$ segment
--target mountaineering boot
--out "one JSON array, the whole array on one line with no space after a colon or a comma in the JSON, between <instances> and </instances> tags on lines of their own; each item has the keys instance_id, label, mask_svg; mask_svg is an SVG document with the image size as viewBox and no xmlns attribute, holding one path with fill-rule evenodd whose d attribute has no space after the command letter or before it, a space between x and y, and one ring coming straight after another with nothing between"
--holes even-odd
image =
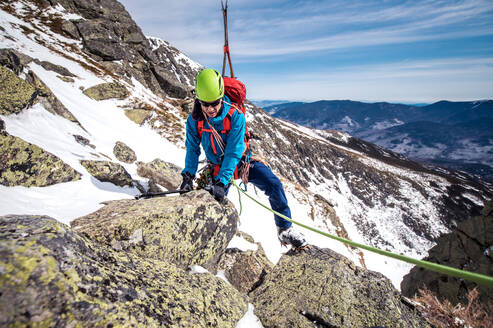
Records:
<instances>
[{"instance_id":1,"label":"mountaineering boot","mask_svg":"<svg viewBox=\"0 0 493 328\"><path fill-rule=\"evenodd\" d=\"M281 243L281 244L286 245L291 244L293 247L298 248L302 248L306 246L307 244L304 235L300 232L296 230L291 226L291 227L284 229L278 227L278 238Z\"/></svg>"}]
</instances>

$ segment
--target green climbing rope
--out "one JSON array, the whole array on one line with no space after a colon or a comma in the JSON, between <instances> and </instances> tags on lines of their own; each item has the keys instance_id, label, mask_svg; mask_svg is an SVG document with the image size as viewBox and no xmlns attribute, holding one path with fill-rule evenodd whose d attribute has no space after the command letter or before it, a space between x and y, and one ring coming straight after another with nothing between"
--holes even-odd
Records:
<instances>
[{"instance_id":1,"label":"green climbing rope","mask_svg":"<svg viewBox=\"0 0 493 328\"><path fill-rule=\"evenodd\" d=\"M291 222L304 228L317 233L346 244L373 252L385 256L396 259L419 266L420 267L459 278L465 279L485 286L493 287L493 277L488 276L443 265L422 260L415 259L407 256L386 251L349 240L330 234L309 226L305 225L285 216L284 215L273 210L269 207L261 203L248 194L239 187L233 179L233 184L237 189L259 205L271 212Z\"/></svg>"}]
</instances>

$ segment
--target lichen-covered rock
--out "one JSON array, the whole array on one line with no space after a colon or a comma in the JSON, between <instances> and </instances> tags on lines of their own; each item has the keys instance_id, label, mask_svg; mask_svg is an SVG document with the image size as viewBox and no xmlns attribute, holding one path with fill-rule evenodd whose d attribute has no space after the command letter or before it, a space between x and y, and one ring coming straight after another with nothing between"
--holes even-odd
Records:
<instances>
[{"instance_id":1,"label":"lichen-covered rock","mask_svg":"<svg viewBox=\"0 0 493 328\"><path fill-rule=\"evenodd\" d=\"M16 114L22 111L26 107L31 104L36 96L35 89L31 84L20 78L10 70L0 65L0 114L3 115Z\"/></svg>"},{"instance_id":2,"label":"lichen-covered rock","mask_svg":"<svg viewBox=\"0 0 493 328\"><path fill-rule=\"evenodd\" d=\"M133 186L132 178L122 165L108 161L79 160L80 162L92 176L102 182L110 182L116 185L121 187L128 186Z\"/></svg>"},{"instance_id":3,"label":"lichen-covered rock","mask_svg":"<svg viewBox=\"0 0 493 328\"><path fill-rule=\"evenodd\" d=\"M27 142L17 137L9 135L6 131L0 131L0 184L7 186L41 187L80 179L80 174L53 154L47 152L35 145Z\"/></svg>"},{"instance_id":4,"label":"lichen-covered rock","mask_svg":"<svg viewBox=\"0 0 493 328\"><path fill-rule=\"evenodd\" d=\"M429 250L429 255L425 260L493 277L493 201L488 201L483 208L482 215L459 223L456 230L439 238L436 245ZM401 288L403 294L413 298L420 288L426 287L442 300L447 299L453 304L461 303L467 305L467 292L477 287L482 304L493 303L493 288L478 284L465 280L430 271L419 267L415 267L402 279Z\"/></svg>"},{"instance_id":5,"label":"lichen-covered rock","mask_svg":"<svg viewBox=\"0 0 493 328\"><path fill-rule=\"evenodd\" d=\"M228 248L225 253L221 258L219 265L219 270L223 270L226 278L237 290L245 294L247 294L260 285L265 275L271 271L274 266L267 258L264 251L259 243L257 243L258 247L257 251L250 250L246 251L242 251L236 248Z\"/></svg>"},{"instance_id":6,"label":"lichen-covered rock","mask_svg":"<svg viewBox=\"0 0 493 328\"><path fill-rule=\"evenodd\" d=\"M132 163L136 161L137 159L134 151L128 146L124 143L119 141L117 141L114 147L113 152L116 158L120 161L126 163Z\"/></svg>"},{"instance_id":7,"label":"lichen-covered rock","mask_svg":"<svg viewBox=\"0 0 493 328\"><path fill-rule=\"evenodd\" d=\"M124 99L128 96L128 92L126 88L122 85L118 83L103 83L98 85L97 85L84 90L83 93L87 96L95 100L103 100L115 98L120 99Z\"/></svg>"},{"instance_id":8,"label":"lichen-covered rock","mask_svg":"<svg viewBox=\"0 0 493 328\"><path fill-rule=\"evenodd\" d=\"M27 76L27 81L36 88L36 92L37 96L35 101L41 103L46 110L55 115L58 115L72 122L76 123L80 125L79 121L73 115L61 102L46 85L39 78L34 72L30 71Z\"/></svg>"},{"instance_id":9,"label":"lichen-covered rock","mask_svg":"<svg viewBox=\"0 0 493 328\"><path fill-rule=\"evenodd\" d=\"M382 274L357 267L348 259L328 249L322 249L312 246L304 252L291 251L284 255L271 273L267 274L262 285L253 291L250 295L254 299L255 313L265 328L276 327L371 327L375 326L384 327L412 327L421 328L430 326L422 317L403 303L402 296Z\"/></svg>"},{"instance_id":10,"label":"lichen-covered rock","mask_svg":"<svg viewBox=\"0 0 493 328\"><path fill-rule=\"evenodd\" d=\"M141 125L148 119L152 116L152 111L144 109L127 109L126 111L125 109L125 114L128 118L134 122L139 125Z\"/></svg>"},{"instance_id":11,"label":"lichen-covered rock","mask_svg":"<svg viewBox=\"0 0 493 328\"><path fill-rule=\"evenodd\" d=\"M164 187L169 190L173 190L178 188L182 182L182 178L181 173L182 169L174 164L163 161L160 159L156 159L149 163L137 162L137 171L138 175L142 177L147 178L154 183L156 183Z\"/></svg>"},{"instance_id":12,"label":"lichen-covered rock","mask_svg":"<svg viewBox=\"0 0 493 328\"><path fill-rule=\"evenodd\" d=\"M132 252L119 252L81 236L68 227L50 218L41 216L9 216L0 217L0 326L5 327L173 327L235 327L237 322L247 310L247 302L234 288L211 274L191 274L166 261L141 257Z\"/></svg>"},{"instance_id":13,"label":"lichen-covered rock","mask_svg":"<svg viewBox=\"0 0 493 328\"><path fill-rule=\"evenodd\" d=\"M158 197L149 199L113 201L101 209L91 214L74 220L71 224L75 230L87 234L90 238L112 246L118 249L133 250L143 257L169 261L183 268L193 265L200 265L214 273L220 256L224 251L236 231L238 215L232 204L220 205L207 191L193 191L178 197ZM137 237L141 234L142 238Z\"/></svg>"}]
</instances>

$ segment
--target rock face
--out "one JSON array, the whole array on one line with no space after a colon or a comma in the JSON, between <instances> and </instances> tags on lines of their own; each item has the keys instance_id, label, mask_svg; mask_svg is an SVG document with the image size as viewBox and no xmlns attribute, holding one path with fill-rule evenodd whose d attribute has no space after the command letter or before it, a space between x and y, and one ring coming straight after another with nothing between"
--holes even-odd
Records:
<instances>
[{"instance_id":1,"label":"rock face","mask_svg":"<svg viewBox=\"0 0 493 328\"><path fill-rule=\"evenodd\" d=\"M289 252L283 256L273 271L266 276L263 284L251 293L255 307L255 313L259 318L265 328L278 327L369 327L375 326L386 327L430 327L430 325L404 303L400 294L392 285L390 281L379 273L357 267L350 261L344 257L330 250L313 247L304 252Z\"/></svg>"},{"instance_id":2,"label":"rock face","mask_svg":"<svg viewBox=\"0 0 493 328\"><path fill-rule=\"evenodd\" d=\"M169 262L139 256L134 252L119 252L81 236L68 227L48 217L40 216L2 216L0 220L0 326L62 327L159 327L234 327L247 309L246 300L236 290L220 279L208 273L192 275Z\"/></svg>"},{"instance_id":3,"label":"rock face","mask_svg":"<svg viewBox=\"0 0 493 328\"><path fill-rule=\"evenodd\" d=\"M119 161L130 164L136 161L136 156L134 151L124 143L119 141L117 141L114 147L113 152L115 156Z\"/></svg>"},{"instance_id":4,"label":"rock face","mask_svg":"<svg viewBox=\"0 0 493 328\"><path fill-rule=\"evenodd\" d=\"M455 231L439 238L436 246L429 251L429 255L425 260L493 277L493 201L489 201L484 207L482 215L460 223ZM415 266L408 275L404 276L401 286L402 293L410 297L414 296L421 287L425 286L441 299L447 299L453 304L461 303L467 304L467 293L474 288L478 289L480 296L480 301L484 304L493 303L493 289L475 283L426 270Z\"/></svg>"},{"instance_id":5,"label":"rock face","mask_svg":"<svg viewBox=\"0 0 493 328\"><path fill-rule=\"evenodd\" d=\"M133 186L133 182L132 178L128 172L119 164L107 161L103 161L81 160L80 163L86 168L89 173L97 179L102 182L110 182L116 185L121 187L128 186Z\"/></svg>"},{"instance_id":6,"label":"rock face","mask_svg":"<svg viewBox=\"0 0 493 328\"><path fill-rule=\"evenodd\" d=\"M182 178L181 173L182 169L171 163L165 162L160 159L156 159L149 163L137 162L137 172L139 176L150 179L150 183L162 185L164 187L169 190L173 190L178 188L182 182Z\"/></svg>"},{"instance_id":7,"label":"rock face","mask_svg":"<svg viewBox=\"0 0 493 328\"><path fill-rule=\"evenodd\" d=\"M89 88L83 91L85 95L95 100L103 100L115 98L120 99L124 99L128 96L128 92L124 86L118 83L104 83Z\"/></svg>"},{"instance_id":8,"label":"rock face","mask_svg":"<svg viewBox=\"0 0 493 328\"><path fill-rule=\"evenodd\" d=\"M35 145L27 142L17 137L11 136L5 130L0 132L0 184L7 186L41 187L80 179L80 174L53 154L47 152Z\"/></svg>"},{"instance_id":9,"label":"rock face","mask_svg":"<svg viewBox=\"0 0 493 328\"><path fill-rule=\"evenodd\" d=\"M108 71L126 78L130 81L130 76L134 78L157 94L183 98L191 94L193 77L198 73L200 66L195 64L194 67L190 67L190 63L176 54L172 47L166 47L156 43L154 39L152 45L129 15L122 4L115 0L50 0L49 2L42 1L46 7L61 5L69 12L82 16L83 19L70 21L60 18L60 28L54 31L68 37L82 41L84 52Z\"/></svg>"},{"instance_id":10,"label":"rock face","mask_svg":"<svg viewBox=\"0 0 493 328\"><path fill-rule=\"evenodd\" d=\"M220 255L224 252L229 242L235 233L237 224L237 213L232 205L219 205L207 191L194 191L178 197L158 197L149 199L133 200L124 200L111 202L103 208L89 215L72 221L72 226L76 231L84 233L92 239L112 246L117 249L130 249L145 258L153 258L174 263L182 268L187 268L192 265L200 265L215 273Z\"/></svg>"},{"instance_id":11,"label":"rock face","mask_svg":"<svg viewBox=\"0 0 493 328\"><path fill-rule=\"evenodd\" d=\"M10 70L0 65L0 114L4 115L15 114L20 112L31 104L36 96L35 89L32 85L20 78Z\"/></svg>"}]
</instances>

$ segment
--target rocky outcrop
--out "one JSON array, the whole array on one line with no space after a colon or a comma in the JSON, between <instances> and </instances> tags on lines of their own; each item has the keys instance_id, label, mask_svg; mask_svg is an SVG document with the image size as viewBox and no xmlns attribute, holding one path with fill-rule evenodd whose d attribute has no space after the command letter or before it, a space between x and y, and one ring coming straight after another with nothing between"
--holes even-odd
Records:
<instances>
[{"instance_id":1,"label":"rocky outcrop","mask_svg":"<svg viewBox=\"0 0 493 328\"><path fill-rule=\"evenodd\" d=\"M113 152L115 156L119 161L130 164L136 161L137 159L134 151L124 143L123 142L117 141L113 149Z\"/></svg>"},{"instance_id":2,"label":"rocky outcrop","mask_svg":"<svg viewBox=\"0 0 493 328\"><path fill-rule=\"evenodd\" d=\"M0 65L0 114L3 115L16 114L20 112L25 108L32 104L36 95L36 89L31 84L20 78L10 70Z\"/></svg>"},{"instance_id":3,"label":"rocky outcrop","mask_svg":"<svg viewBox=\"0 0 493 328\"><path fill-rule=\"evenodd\" d=\"M53 93L39 78L35 73L25 68L29 63L34 62L40 65L47 70L54 71L66 77L75 77L68 69L45 61L41 61L22 54L17 51L10 49L0 49L0 65L5 66L0 68L0 73L2 81L6 77L5 81L0 84L0 113L6 114L11 113L19 113L22 109L37 103L41 103L45 109L53 114L58 115L80 125L78 121L73 115L59 100ZM21 79L18 75L27 70L26 80Z\"/></svg>"},{"instance_id":4,"label":"rocky outcrop","mask_svg":"<svg viewBox=\"0 0 493 328\"><path fill-rule=\"evenodd\" d=\"M191 95L193 77L198 73L200 66L190 67L190 63L172 47L165 47L150 43L122 5L117 0L51 0L36 2L39 7L41 2L45 11L51 6L61 5L68 12L80 15L83 19L66 20L62 17L57 17L56 24L57 28L53 28L53 22L49 27L55 32L82 42L84 55L90 56L92 60L98 63L98 71L107 71L126 79L130 82L132 77L157 94L181 98Z\"/></svg>"},{"instance_id":5,"label":"rocky outcrop","mask_svg":"<svg viewBox=\"0 0 493 328\"><path fill-rule=\"evenodd\" d=\"M374 326L385 327L411 327L422 328L431 326L404 302L400 294L392 285L389 279L379 273L367 270L356 266L346 258L328 249L321 249L314 246L303 252L290 251L281 258L274 270L265 277L263 284L251 293L256 314L265 328L276 327L370 327Z\"/></svg>"},{"instance_id":6,"label":"rocky outcrop","mask_svg":"<svg viewBox=\"0 0 493 328\"><path fill-rule=\"evenodd\" d=\"M103 100L115 98L118 99L124 99L128 96L128 92L126 88L122 85L118 83L102 83L84 90L83 93L87 96L95 100Z\"/></svg>"},{"instance_id":7,"label":"rocky outcrop","mask_svg":"<svg viewBox=\"0 0 493 328\"><path fill-rule=\"evenodd\" d=\"M0 326L5 327L156 327L235 327L236 323L247 310L246 300L232 287L222 280L208 273L193 274L177 267L172 263L154 258L143 257L129 251L120 252L82 236L63 224L44 216L10 216L0 217Z\"/></svg>"},{"instance_id":8,"label":"rocky outcrop","mask_svg":"<svg viewBox=\"0 0 493 328\"><path fill-rule=\"evenodd\" d=\"M72 181L80 179L80 174L53 154L47 152L35 145L27 142L17 137L9 135L5 130L0 131L0 184L8 186L42 187L64 182Z\"/></svg>"},{"instance_id":9,"label":"rocky outcrop","mask_svg":"<svg viewBox=\"0 0 493 328\"><path fill-rule=\"evenodd\" d=\"M37 94L35 102L40 102L46 110L50 112L55 115L58 115L68 120L81 125L78 121L73 115L61 102L46 85L39 78L36 74L31 71L30 70L27 76L27 81L36 88Z\"/></svg>"},{"instance_id":10,"label":"rocky outcrop","mask_svg":"<svg viewBox=\"0 0 493 328\"><path fill-rule=\"evenodd\" d=\"M148 199L114 201L96 212L84 217L74 220L71 224L74 229L87 235L92 239L112 246L116 249L130 249L143 257L172 262L182 268L187 268L192 265L200 265L215 273L220 255L224 252L229 242L235 233L238 219L237 213L232 204L220 205L207 191L194 191L178 197L159 197Z\"/></svg>"},{"instance_id":11,"label":"rocky outcrop","mask_svg":"<svg viewBox=\"0 0 493 328\"><path fill-rule=\"evenodd\" d=\"M169 190L173 190L178 188L182 182L182 178L181 173L182 169L171 163L165 162L160 159L156 159L151 162L147 163L137 162L137 172L139 176L149 179L151 184L157 184L162 186Z\"/></svg>"},{"instance_id":12,"label":"rocky outcrop","mask_svg":"<svg viewBox=\"0 0 493 328\"><path fill-rule=\"evenodd\" d=\"M493 201L489 201L485 206L480 216L459 223L455 231L439 238L436 246L429 250L429 256L425 260L493 277ZM426 287L441 299L447 299L453 304L461 303L467 304L467 292L477 287L482 304L493 303L493 288L481 285L465 280L430 271L419 267L414 267L408 275L404 276L401 286L402 293L410 297L414 296L420 288Z\"/></svg>"},{"instance_id":13,"label":"rocky outcrop","mask_svg":"<svg viewBox=\"0 0 493 328\"><path fill-rule=\"evenodd\" d=\"M116 185L121 187L128 186L133 186L133 182L132 178L125 168L119 164L108 161L81 160L80 162L86 169L89 173L97 179L102 182L110 182Z\"/></svg>"}]
</instances>

